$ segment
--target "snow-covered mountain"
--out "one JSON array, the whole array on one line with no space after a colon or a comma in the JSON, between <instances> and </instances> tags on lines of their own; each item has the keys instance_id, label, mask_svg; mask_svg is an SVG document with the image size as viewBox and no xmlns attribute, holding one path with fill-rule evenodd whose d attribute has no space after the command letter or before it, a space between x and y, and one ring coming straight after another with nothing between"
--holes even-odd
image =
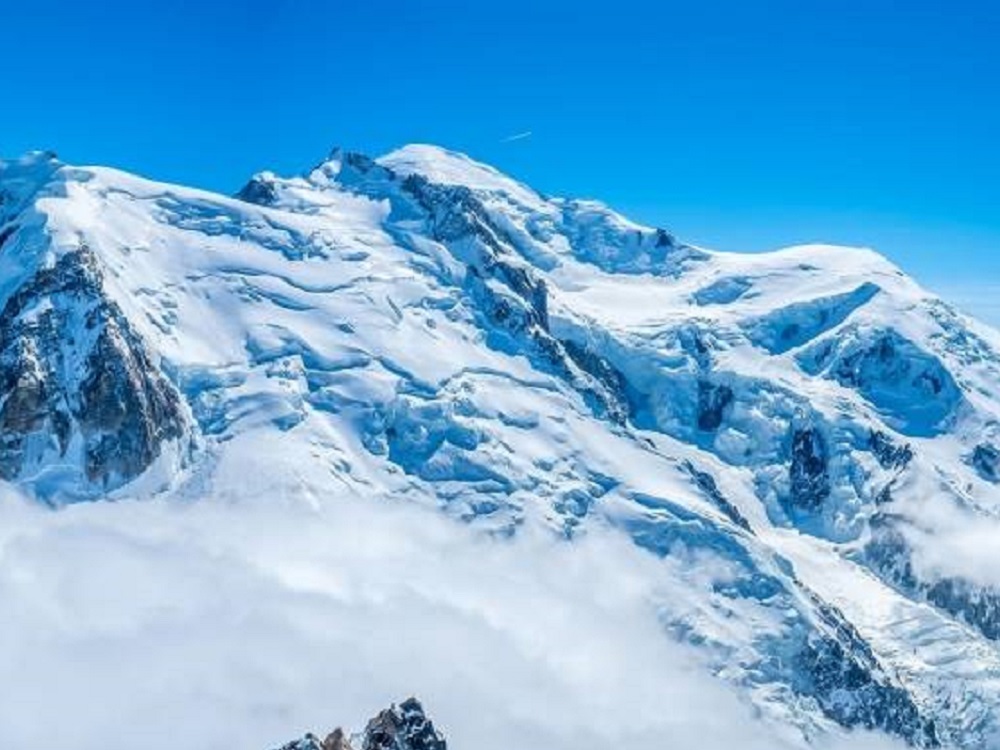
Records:
<instances>
[{"instance_id":1,"label":"snow-covered mountain","mask_svg":"<svg viewBox=\"0 0 1000 750\"><path fill-rule=\"evenodd\" d=\"M573 543L609 528L663 562L657 607L664 636L692 645L721 682L735 687L766 723L798 743L856 728L882 731L920 747L988 748L1000 729L1000 577L968 545L998 538L972 532L1000 527L1000 334L961 315L873 251L809 245L766 254L722 254L685 244L664 230L637 225L595 201L551 198L460 154L415 144L376 159L338 151L303 177L257 174L233 198L143 179L108 168L66 166L44 153L0 165L0 477L41 502L56 506L96 499L246 500L250 497L321 506L345 495L436 509L499 541L540 527Z\"/></svg>"}]
</instances>

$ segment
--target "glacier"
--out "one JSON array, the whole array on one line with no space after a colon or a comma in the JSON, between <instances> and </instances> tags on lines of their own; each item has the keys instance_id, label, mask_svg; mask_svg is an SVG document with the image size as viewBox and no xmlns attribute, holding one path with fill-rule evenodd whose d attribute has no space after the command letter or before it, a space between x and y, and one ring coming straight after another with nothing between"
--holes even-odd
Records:
<instances>
[{"instance_id":1,"label":"glacier","mask_svg":"<svg viewBox=\"0 0 1000 750\"><path fill-rule=\"evenodd\" d=\"M638 225L596 201L550 197L461 154L413 144L378 158L338 150L300 176L255 175L232 197L152 181L109 168L68 166L46 152L0 163L0 479L51 515L71 518L144 504L157 509L135 520L152 523L174 505L273 506L295 518L321 517L327 506L358 501L442 517L461 534L499 547L541 534L571 552L604 535L626 539L648 585L642 595L659 636L696 654L700 665L790 748L877 732L917 747L1000 748L1000 582L962 558L966 530L990 528L1000 519L1000 333L963 315L870 250L812 245L759 254L722 253L686 244L664 229ZM23 517L19 502L0 506L18 535L51 522ZM20 538L0 538L5 560ZM423 685L395 689L424 694Z\"/></svg>"}]
</instances>

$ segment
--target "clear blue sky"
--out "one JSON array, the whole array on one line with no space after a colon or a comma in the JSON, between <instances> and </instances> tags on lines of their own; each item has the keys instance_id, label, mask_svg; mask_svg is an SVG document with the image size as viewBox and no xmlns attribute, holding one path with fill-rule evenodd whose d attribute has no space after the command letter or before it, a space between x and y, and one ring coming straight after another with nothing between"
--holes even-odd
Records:
<instances>
[{"instance_id":1,"label":"clear blue sky","mask_svg":"<svg viewBox=\"0 0 1000 750\"><path fill-rule=\"evenodd\" d=\"M488 161L549 193L600 197L636 219L668 227L689 241L724 249L763 250L787 244L820 240L874 246L927 283L1000 323L1000 95L1000 14L992 2L856 1L683 2L483 2L224 0L158 2L35 0L0 3L0 56L5 61L0 92L0 154L11 156L32 148L52 148L70 162L111 164L154 177L232 192L255 170L297 173L321 158L334 143L375 154L414 140L439 143ZM507 137L528 131L532 136L505 143Z\"/></svg>"}]
</instances>

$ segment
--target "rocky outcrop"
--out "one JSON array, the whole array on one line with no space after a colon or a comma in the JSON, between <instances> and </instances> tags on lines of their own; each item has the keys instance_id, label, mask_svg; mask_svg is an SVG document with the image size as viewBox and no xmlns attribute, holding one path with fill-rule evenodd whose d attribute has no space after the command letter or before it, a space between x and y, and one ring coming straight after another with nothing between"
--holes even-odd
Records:
<instances>
[{"instance_id":1,"label":"rocky outcrop","mask_svg":"<svg viewBox=\"0 0 1000 750\"><path fill-rule=\"evenodd\" d=\"M275 204L278 198L278 194L274 181L268 178L264 175L256 175L237 193L235 197L245 202L263 206L271 206Z\"/></svg>"},{"instance_id":2,"label":"rocky outcrop","mask_svg":"<svg viewBox=\"0 0 1000 750\"><path fill-rule=\"evenodd\" d=\"M898 444L885 432L877 430L872 430L869 436L868 447L882 468L888 470L893 469L900 470L907 467L914 457L914 452L909 443Z\"/></svg>"},{"instance_id":3,"label":"rocky outcrop","mask_svg":"<svg viewBox=\"0 0 1000 750\"><path fill-rule=\"evenodd\" d=\"M991 443L984 442L976 445L970 457L970 462L980 476L984 479L993 483L1000 483L1000 449Z\"/></svg>"},{"instance_id":4,"label":"rocky outcrop","mask_svg":"<svg viewBox=\"0 0 1000 750\"><path fill-rule=\"evenodd\" d=\"M796 581L799 590L811 603L817 620L813 629L801 634L790 655L792 671L792 687L799 694L815 700L825 715L845 728L883 731L905 739L909 745L924 748L941 747L939 731L933 719L925 715L911 693L902 686L894 675L883 667L871 646L838 608L822 598L800 581Z\"/></svg>"},{"instance_id":5,"label":"rocky outcrop","mask_svg":"<svg viewBox=\"0 0 1000 750\"><path fill-rule=\"evenodd\" d=\"M165 442L182 437L185 422L178 393L160 371L121 309L104 294L102 274L95 255L86 246L62 256L53 266L42 269L9 299L0 314L0 477L10 481L30 470L43 470L51 464L70 464L91 483L106 488L125 482L143 472L159 454Z\"/></svg>"},{"instance_id":6,"label":"rocky outcrop","mask_svg":"<svg viewBox=\"0 0 1000 750\"><path fill-rule=\"evenodd\" d=\"M414 698L409 698L398 706L394 705L382 711L369 721L363 733L357 737L349 739L342 728L337 728L323 739L311 733L280 748L280 750L447 750L446 741L426 715L420 702Z\"/></svg>"},{"instance_id":7,"label":"rocky outcrop","mask_svg":"<svg viewBox=\"0 0 1000 750\"><path fill-rule=\"evenodd\" d=\"M343 730L339 727L322 739L314 734L308 732L304 737L293 741L281 747L280 750L353 750L351 745Z\"/></svg>"},{"instance_id":8,"label":"rocky outcrop","mask_svg":"<svg viewBox=\"0 0 1000 750\"><path fill-rule=\"evenodd\" d=\"M909 692L885 678L876 662L866 663L871 651L852 628L842 631L840 639L812 634L797 659L798 672L802 678L801 691L816 698L825 714L843 726L852 729L880 730L902 737L912 745L931 748L940 746L934 721L923 717Z\"/></svg>"},{"instance_id":9,"label":"rocky outcrop","mask_svg":"<svg viewBox=\"0 0 1000 750\"><path fill-rule=\"evenodd\" d=\"M828 468L828 449L826 439L816 427L801 427L795 429L792 434L791 459L789 470L790 488L790 502L797 508L813 511L819 508L830 494L831 489Z\"/></svg>"},{"instance_id":10,"label":"rocky outcrop","mask_svg":"<svg viewBox=\"0 0 1000 750\"><path fill-rule=\"evenodd\" d=\"M712 475L695 467L690 461L685 461L684 466L686 471L690 474L696 485L735 525L747 532L753 532L750 524L737 508L720 491L715 480Z\"/></svg>"},{"instance_id":11,"label":"rocky outcrop","mask_svg":"<svg viewBox=\"0 0 1000 750\"><path fill-rule=\"evenodd\" d=\"M726 385L717 385L705 380L698 380L698 416L697 421L699 430L712 432L719 429L722 424L727 410L734 401L734 391Z\"/></svg>"},{"instance_id":12,"label":"rocky outcrop","mask_svg":"<svg viewBox=\"0 0 1000 750\"><path fill-rule=\"evenodd\" d=\"M447 745L445 740L425 714L422 705L414 698L410 698L398 706L394 706L381 712L369 722L365 730L361 750L446 750Z\"/></svg>"},{"instance_id":13,"label":"rocky outcrop","mask_svg":"<svg viewBox=\"0 0 1000 750\"><path fill-rule=\"evenodd\" d=\"M630 410L624 377L608 362L591 349L576 342L556 338L550 328L547 285L537 272L523 261L515 250L516 242L492 219L488 210L468 187L436 184L419 175L410 175L401 182L401 189L426 217L432 237L450 248L454 255L467 265L465 289L491 324L506 332L511 340L505 344L494 344L506 349L520 349L574 384L597 414L620 424L627 420ZM380 167L362 164L355 159L349 162L353 169L381 170L391 178L392 173Z\"/></svg>"}]
</instances>

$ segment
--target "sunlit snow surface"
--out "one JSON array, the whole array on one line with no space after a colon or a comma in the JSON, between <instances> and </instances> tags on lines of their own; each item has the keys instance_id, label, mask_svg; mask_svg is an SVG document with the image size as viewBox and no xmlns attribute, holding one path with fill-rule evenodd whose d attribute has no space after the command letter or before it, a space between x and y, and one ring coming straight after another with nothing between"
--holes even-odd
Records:
<instances>
[{"instance_id":1,"label":"sunlit snow surface","mask_svg":"<svg viewBox=\"0 0 1000 750\"><path fill-rule=\"evenodd\" d=\"M51 505L104 497L122 501L39 511L11 498L0 509L0 671L22 685L0 711L0 746L95 748L133 743L148 748L262 747L416 692L457 748L578 747L583 743L642 747L796 747L841 737L854 695L817 688L801 663L803 648L832 642L853 649L884 695L899 696L949 745L987 747L996 732L1000 655L988 625L927 590L938 580L970 580L974 597L988 597L998 582L982 530L996 524L1000 495L980 447L998 442L1000 335L953 312L875 252L812 245L761 255L721 254L685 245L665 232L636 225L596 202L548 198L466 157L428 146L410 146L374 161L338 152L303 178L257 176L253 202L152 182L109 169L64 167L42 155L6 164L0 172L0 292L7 298L38 270L85 245L102 262L106 295L121 307L182 397L192 437L171 444L142 476L113 490L93 485L54 449L40 452L15 489ZM872 541L886 527L903 540L910 578L898 578Z\"/></svg>"}]
</instances>

